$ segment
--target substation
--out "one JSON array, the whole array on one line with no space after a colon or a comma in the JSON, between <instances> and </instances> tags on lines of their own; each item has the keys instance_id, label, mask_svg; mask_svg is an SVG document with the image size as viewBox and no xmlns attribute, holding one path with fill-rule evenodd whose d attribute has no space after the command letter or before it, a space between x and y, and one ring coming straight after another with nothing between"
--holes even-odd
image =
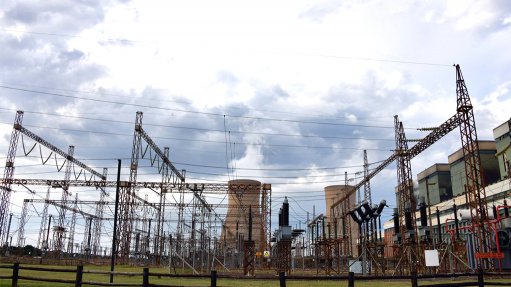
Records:
<instances>
[{"instance_id":1,"label":"substation","mask_svg":"<svg viewBox=\"0 0 511 287\"><path fill-rule=\"evenodd\" d=\"M272 202L272 184L255 180L237 179L222 183L188 182L185 170L178 170L171 161L168 147L159 147L144 129L142 112L136 113L128 178L120 178L120 160L118 171L97 170L78 160L71 144L66 152L23 126L23 110L16 113L0 189L0 239L2 243L2 260L16 259L51 264L64 264L70 260L107 265L111 263L140 266L167 266L175 273L191 270L196 275L214 270L254 275L258 273L279 272L302 274L333 275L345 274L351 271L365 275L445 274L483 270L498 272L511 270L511 222L507 200L511 185L511 138L510 134L511 120L494 129L495 141L478 141L473 108L460 68L456 65L456 95L457 107L452 116L436 127L425 129L428 134L420 140L407 140L402 122L394 116L395 150L391 156L371 170L364 152L364 176L356 185L347 180L325 187L326 213L312 216L303 228L292 227L289 223L289 201ZM460 150L449 156L448 164L435 164L418 175L418 186L414 185L410 161L450 132L460 134ZM394 161L397 165L396 206L391 220L382 223L381 213L387 206L386 201L372 202L370 181ZM15 172L17 158L34 154L41 157L41 164L55 164L63 174L62 179L18 177ZM14 253L27 245L26 227L31 221L39 226L33 253L38 250L41 254L19 255ZM12 226L11 195L15 192L26 194L18 227ZM158 171L158 178L140 182L138 172L142 160ZM93 190L96 200L81 200L72 190ZM108 174L117 174L117 180L107 180ZM272 222L272 216L277 214L279 223ZM279 210L272 210L272 205L282 206Z\"/></svg>"}]
</instances>

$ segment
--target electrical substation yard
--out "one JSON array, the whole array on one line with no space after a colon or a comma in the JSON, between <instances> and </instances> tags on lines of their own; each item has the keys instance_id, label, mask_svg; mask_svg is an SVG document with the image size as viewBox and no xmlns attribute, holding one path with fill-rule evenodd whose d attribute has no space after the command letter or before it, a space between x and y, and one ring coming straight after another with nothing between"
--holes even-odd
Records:
<instances>
[{"instance_id":1,"label":"electrical substation yard","mask_svg":"<svg viewBox=\"0 0 511 287\"><path fill-rule=\"evenodd\" d=\"M165 267L172 274L188 273L202 275L216 271L220 274L251 276L274 274L317 276L391 276L405 278L416 276L468 273L477 276L481 270L500 273L511 270L511 220L507 203L511 177L510 164L510 120L493 130L496 142L480 141L477 136L473 107L460 67L456 65L456 109L451 117L410 146L405 133L405 126L398 116L394 116L395 148L390 156L371 169L365 151L363 178L357 182L349 182L347 174L344 181L324 187L326 212L309 218L304 228L289 226L289 213L294 203L285 198L272 198L272 184L250 179L234 179L227 182L189 182L185 170L179 170L171 160L169 147L160 148L143 126L143 112L136 113L128 175L120 176L120 159L118 171L96 170L77 159L75 147L71 144L66 151L23 126L24 111L18 111L15 116L3 177L1 181L0 238L3 244L2 260L6 262L18 260L22 263L71 264L118 265ZM410 161L454 130L459 130L461 150L454 154L449 164L436 164L419 175L419 188L414 187ZM396 206L391 221L382 222L381 214L391 199L372 202L370 181L394 161L397 165ZM15 175L16 158L38 154L43 165L54 162L63 174L61 178L22 178ZM38 195L24 199L18 226L14 226L10 214L12 193L19 190ZM36 244L27 252L25 228L31 222L39 225ZM141 180L139 169L142 160L148 160L159 179ZM78 199L78 190L93 190L94 199ZM272 223L272 215L278 214L278 227ZM108 174L117 174L117 181L107 180ZM10 234L15 228L18 234L13 243ZM460 179L453 184L454 170ZM282 206L279 212L271 211L274 206Z\"/></svg>"}]
</instances>

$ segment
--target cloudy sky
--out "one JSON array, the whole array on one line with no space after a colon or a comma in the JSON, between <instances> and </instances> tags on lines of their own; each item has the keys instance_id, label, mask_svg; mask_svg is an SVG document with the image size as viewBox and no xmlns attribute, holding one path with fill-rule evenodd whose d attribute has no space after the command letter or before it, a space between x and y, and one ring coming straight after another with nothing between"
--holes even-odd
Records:
<instances>
[{"instance_id":1,"label":"cloudy sky","mask_svg":"<svg viewBox=\"0 0 511 287\"><path fill-rule=\"evenodd\" d=\"M277 211L285 195L291 198L291 225L302 224L315 205L316 213L325 212L323 187L343 183L346 171L352 184L359 180L365 148L370 163L376 163L390 156L394 147L393 115L399 115L409 139L421 138L424 134L415 128L437 126L455 113L456 103L454 63L460 63L474 107L479 139L492 139L492 129L509 119L511 75L511 4L506 1L227 1L53 1L1 1L0 6L0 116L0 158L6 156L16 109L25 111L24 126L63 150L74 144L76 158L99 171L109 167L109 180L115 180L117 158L123 159L122 179L127 180L136 111L143 111L144 128L161 148L169 146L171 159L178 169L186 169L188 182L225 182L230 179L247 178L273 184L273 209ZM15 178L64 178L63 172L58 173L53 161L41 166L41 157L49 154L48 150L36 148L28 157L24 155L22 146L31 147L31 139L25 138L18 148ZM411 162L414 175L436 162L447 162L447 156L460 148L459 132L455 131ZM395 207L393 189L397 182L395 165L391 165L372 180L373 200L387 199ZM22 200L31 196L22 188L12 198L14 214L18 219ZM157 176L157 169L143 167L140 172L139 180L151 180ZM83 191L78 197L85 199L99 198L97 191ZM56 190L52 197L61 198Z\"/></svg>"}]
</instances>

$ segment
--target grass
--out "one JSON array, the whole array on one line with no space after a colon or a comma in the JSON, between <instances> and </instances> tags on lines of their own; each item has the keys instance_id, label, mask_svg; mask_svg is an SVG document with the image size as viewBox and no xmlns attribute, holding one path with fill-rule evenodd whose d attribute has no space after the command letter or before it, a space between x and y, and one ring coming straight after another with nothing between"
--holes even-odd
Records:
<instances>
[{"instance_id":1,"label":"grass","mask_svg":"<svg viewBox=\"0 0 511 287\"><path fill-rule=\"evenodd\" d=\"M150 283L163 285L192 286L210 286L210 278L188 278L162 277L150 276ZM275 276L275 280L235 279L227 279L221 278L217 279L217 285L222 286L265 287L274 287L279 286L278 276ZM286 280L286 286L295 287L301 286L312 287L331 287L348 286L347 280ZM65 272L39 271L25 270L21 269L19 275L39 278L54 279L61 279L74 280L76 276L74 272ZM122 266L115 266L115 272L123 272L140 273L136 276L114 275L114 283L142 283L142 267ZM356 281L356 287L386 287L391 286L402 287L408 287L412 283L408 280L375 280L373 281ZM83 281L92 282L101 282L105 283L109 282L109 274L95 274L85 273L88 271L110 271L109 266L96 266L90 265L84 267ZM18 286L23 287L31 287L35 286L42 287L48 286L49 287L72 286L70 283L42 282L20 280ZM36 267L66 269L75 271L77 267L71 266L62 266L34 265L22 264L21 267ZM425 284L448 283L454 281L446 280L420 280L418 285ZM169 268L151 268L150 273L169 273ZM0 268L0 276L12 276L12 269ZM0 279L0 286L11 286L11 279ZM499 282L510 282L511 279L498 279L490 281ZM474 281L477 279L470 280L456 280L455 282Z\"/></svg>"}]
</instances>

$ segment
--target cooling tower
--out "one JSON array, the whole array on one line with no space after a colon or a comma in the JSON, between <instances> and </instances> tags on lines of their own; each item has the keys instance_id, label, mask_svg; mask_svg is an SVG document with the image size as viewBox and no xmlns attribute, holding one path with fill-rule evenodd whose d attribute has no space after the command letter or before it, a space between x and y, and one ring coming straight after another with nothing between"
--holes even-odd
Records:
<instances>
[{"instance_id":1,"label":"cooling tower","mask_svg":"<svg viewBox=\"0 0 511 287\"><path fill-rule=\"evenodd\" d=\"M356 204L356 192L354 192L354 187L349 185L335 185L331 186L324 187L325 194L327 220L333 228L333 213L334 211L332 207L334 203L335 203L342 198L349 192L353 192L348 198L349 202L349 209L352 209ZM337 230L338 238L342 238L343 234L351 236L353 256L358 256L357 246L357 242L359 235L359 230L358 225L349 215L345 218L349 220L350 230L344 230L342 225L342 221L337 214ZM334 237L335 229L331 228L332 233L331 237Z\"/></svg>"},{"instance_id":2,"label":"cooling tower","mask_svg":"<svg viewBox=\"0 0 511 287\"><path fill-rule=\"evenodd\" d=\"M238 180L232 180L228 182L228 208L224 227L222 230L221 240L225 240L226 245L228 249L235 249L243 246L242 240L249 240L248 219L249 209L251 209L253 222L252 229L252 240L255 241L256 250L258 251L261 239L261 230L263 226L261 219L261 185L260 181L240 179ZM241 245L236 246L237 243ZM239 240L237 240L237 235Z\"/></svg>"}]
</instances>

